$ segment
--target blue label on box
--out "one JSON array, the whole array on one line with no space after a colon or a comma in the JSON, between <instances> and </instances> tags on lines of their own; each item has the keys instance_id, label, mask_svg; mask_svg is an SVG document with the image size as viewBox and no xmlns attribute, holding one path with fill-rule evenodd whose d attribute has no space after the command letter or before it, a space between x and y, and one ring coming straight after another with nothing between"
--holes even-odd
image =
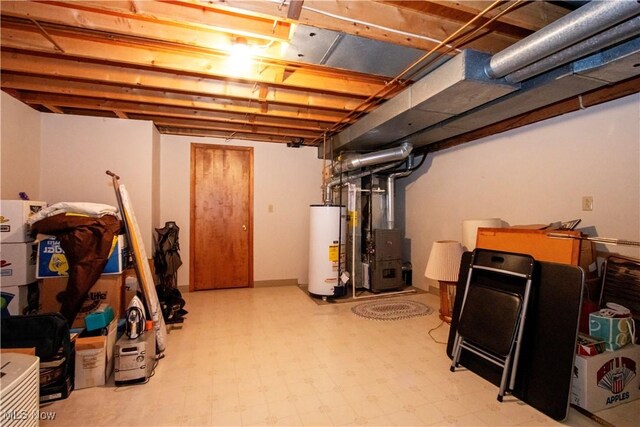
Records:
<instances>
[{"instance_id":1,"label":"blue label on box","mask_svg":"<svg viewBox=\"0 0 640 427\"><path fill-rule=\"evenodd\" d=\"M66 256L57 239L54 237L39 241L38 246L36 278L67 277L69 267ZM110 256L105 267L102 274L117 274L122 272L122 258L120 241L116 235L111 251Z\"/></svg>"}]
</instances>

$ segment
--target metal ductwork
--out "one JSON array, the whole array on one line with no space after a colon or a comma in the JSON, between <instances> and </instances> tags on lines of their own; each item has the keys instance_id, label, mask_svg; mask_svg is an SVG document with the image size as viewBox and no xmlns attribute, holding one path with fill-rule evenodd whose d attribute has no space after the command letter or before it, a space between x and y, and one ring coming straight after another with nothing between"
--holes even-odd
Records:
<instances>
[{"instance_id":1,"label":"metal ductwork","mask_svg":"<svg viewBox=\"0 0 640 427\"><path fill-rule=\"evenodd\" d=\"M483 70L490 59L490 55L471 50L465 50L400 93L334 137L333 142L334 152L344 149L372 150L392 141L397 141L427 127L499 98L518 89L519 85L489 78Z\"/></svg>"},{"instance_id":2,"label":"metal ductwork","mask_svg":"<svg viewBox=\"0 0 640 427\"><path fill-rule=\"evenodd\" d=\"M598 33L638 14L639 6L637 0L618 0L616 1L593 1L568 14L526 38L505 49L492 57L486 69L487 75L493 78L500 78L535 62L540 59L557 52Z\"/></svg>"},{"instance_id":3,"label":"metal ductwork","mask_svg":"<svg viewBox=\"0 0 640 427\"><path fill-rule=\"evenodd\" d=\"M376 173L399 166L409 157L414 147L409 143L402 143L400 146L388 149L365 154L348 153L344 155L342 159L334 164L334 177L324 184L324 202L328 204L331 200L332 190L337 184L349 182L367 175ZM381 165L371 170L361 171L357 173L349 175L345 172L377 165Z\"/></svg>"},{"instance_id":4,"label":"metal ductwork","mask_svg":"<svg viewBox=\"0 0 640 427\"><path fill-rule=\"evenodd\" d=\"M387 229L395 229L395 182L397 178L405 177L410 175L413 171L412 169L414 165L413 162L413 156L410 156L407 161L407 171L392 173L387 176L387 194L386 201L387 223Z\"/></svg>"},{"instance_id":5,"label":"metal ductwork","mask_svg":"<svg viewBox=\"0 0 640 427\"><path fill-rule=\"evenodd\" d=\"M341 159L334 164L334 175L349 171L366 167L399 160L403 160L407 158L413 149L412 145L408 143L403 143L400 146L388 149L365 154L347 153L343 155Z\"/></svg>"},{"instance_id":6,"label":"metal ductwork","mask_svg":"<svg viewBox=\"0 0 640 427\"><path fill-rule=\"evenodd\" d=\"M636 77L640 74L640 10L640 4L636 0L592 1L492 57L476 51L466 50L442 65L331 139L333 151L358 150L373 150L381 146L408 142L417 148L472 131L617 82ZM490 78L487 74L501 78Z\"/></svg>"},{"instance_id":7,"label":"metal ductwork","mask_svg":"<svg viewBox=\"0 0 640 427\"><path fill-rule=\"evenodd\" d=\"M330 204L332 199L332 194L333 188L337 185L349 183L366 176L371 175L401 166L404 161L399 161L388 164L384 164L375 168L370 169L351 174L339 174L324 184L323 193L323 199L325 204Z\"/></svg>"},{"instance_id":8,"label":"metal ductwork","mask_svg":"<svg viewBox=\"0 0 640 427\"><path fill-rule=\"evenodd\" d=\"M518 70L506 76L506 80L514 83L523 81L564 64L593 53L603 48L607 47L636 36L640 33L640 15L602 32L588 39L575 44L563 50Z\"/></svg>"},{"instance_id":9,"label":"metal ductwork","mask_svg":"<svg viewBox=\"0 0 640 427\"><path fill-rule=\"evenodd\" d=\"M445 140L543 107L605 86L631 78L640 74L640 67L635 66L640 62L640 37L622 44L558 68L523 82L520 90L508 95L501 99L480 107L418 132L405 140L419 147Z\"/></svg>"}]
</instances>

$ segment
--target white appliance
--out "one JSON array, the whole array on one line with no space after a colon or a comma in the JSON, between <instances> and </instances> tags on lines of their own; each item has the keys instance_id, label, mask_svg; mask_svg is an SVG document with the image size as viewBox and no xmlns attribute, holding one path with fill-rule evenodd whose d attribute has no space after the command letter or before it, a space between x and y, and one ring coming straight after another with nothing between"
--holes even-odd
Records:
<instances>
[{"instance_id":1,"label":"white appliance","mask_svg":"<svg viewBox=\"0 0 640 427\"><path fill-rule=\"evenodd\" d=\"M0 424L4 427L31 426L39 426L39 358L35 356L16 353L3 353L1 358L0 377L0 406L2 410L0 417Z\"/></svg>"},{"instance_id":2,"label":"white appliance","mask_svg":"<svg viewBox=\"0 0 640 427\"><path fill-rule=\"evenodd\" d=\"M334 287L339 286L340 264L344 268L346 235L346 210L345 206L325 205L310 205L310 226L309 271L308 290L310 294L322 296L334 296Z\"/></svg>"},{"instance_id":3,"label":"white appliance","mask_svg":"<svg viewBox=\"0 0 640 427\"><path fill-rule=\"evenodd\" d=\"M132 384L146 382L152 375L155 367L156 351L155 334L153 330L148 330L134 339L130 339L125 333L116 343L114 351L114 358L115 362L114 367L115 374L114 379L116 385Z\"/></svg>"}]
</instances>

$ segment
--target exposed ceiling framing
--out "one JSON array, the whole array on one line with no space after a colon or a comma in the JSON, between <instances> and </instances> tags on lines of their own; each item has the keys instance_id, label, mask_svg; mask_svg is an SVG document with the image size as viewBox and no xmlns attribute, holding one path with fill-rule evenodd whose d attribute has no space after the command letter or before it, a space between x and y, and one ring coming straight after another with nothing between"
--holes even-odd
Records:
<instances>
[{"instance_id":1,"label":"exposed ceiling framing","mask_svg":"<svg viewBox=\"0 0 640 427\"><path fill-rule=\"evenodd\" d=\"M39 111L55 114L77 114L153 121L161 133L319 145L328 131L334 131L337 123L350 124L409 86L413 82L384 73L374 66L364 70L351 65L372 60L362 55L375 54L375 62L393 61L396 56L385 57L384 51L406 59L432 50L494 2L484 1L440 1L278 0L146 1L1 1L1 89ZM464 47L493 55L572 11L571 2L524 2L514 7L513 2L502 2L468 27L471 32L506 9L511 9L465 41L464 32L433 53L452 55ZM350 50L338 64L326 60L334 51L323 51L323 61L307 57L319 35L356 43L375 42L376 50ZM244 43L254 49L253 61L247 69L228 68L233 42ZM285 53L287 44L301 40L295 55ZM303 28L308 32L304 38L295 32ZM553 110L560 114L572 108ZM497 132L506 125L494 127Z\"/></svg>"}]
</instances>

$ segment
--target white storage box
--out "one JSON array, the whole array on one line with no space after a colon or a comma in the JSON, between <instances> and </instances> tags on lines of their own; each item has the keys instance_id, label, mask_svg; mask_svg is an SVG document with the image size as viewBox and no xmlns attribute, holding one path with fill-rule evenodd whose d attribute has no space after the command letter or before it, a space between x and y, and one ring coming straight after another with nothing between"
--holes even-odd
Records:
<instances>
[{"instance_id":1,"label":"white storage box","mask_svg":"<svg viewBox=\"0 0 640 427\"><path fill-rule=\"evenodd\" d=\"M28 218L42 209L47 206L46 202L39 201L23 200L2 200L0 212L0 239L2 243L20 243L29 242L35 240L29 234L29 230L26 224Z\"/></svg>"},{"instance_id":2,"label":"white storage box","mask_svg":"<svg viewBox=\"0 0 640 427\"><path fill-rule=\"evenodd\" d=\"M4 243L0 245L0 273L2 286L18 286L33 283L36 279L35 272L36 268L37 244L32 242L26 243Z\"/></svg>"},{"instance_id":3,"label":"white storage box","mask_svg":"<svg viewBox=\"0 0 640 427\"><path fill-rule=\"evenodd\" d=\"M640 376L638 370L640 366L640 345L630 344L616 351L603 353L593 356L586 356L576 355L572 385L571 403L581 407L593 413L601 410L610 408L636 399L640 397Z\"/></svg>"},{"instance_id":4,"label":"white storage box","mask_svg":"<svg viewBox=\"0 0 640 427\"><path fill-rule=\"evenodd\" d=\"M75 390L79 389L104 385L108 380L113 370L113 353L116 340L117 326L117 319L113 319L108 326L108 335L104 336L81 338L76 338L75 351Z\"/></svg>"},{"instance_id":5,"label":"white storage box","mask_svg":"<svg viewBox=\"0 0 640 427\"><path fill-rule=\"evenodd\" d=\"M22 315L24 310L28 305L28 286L23 285L21 286L3 286L0 290L0 303L1 317L5 317L18 315Z\"/></svg>"}]
</instances>

